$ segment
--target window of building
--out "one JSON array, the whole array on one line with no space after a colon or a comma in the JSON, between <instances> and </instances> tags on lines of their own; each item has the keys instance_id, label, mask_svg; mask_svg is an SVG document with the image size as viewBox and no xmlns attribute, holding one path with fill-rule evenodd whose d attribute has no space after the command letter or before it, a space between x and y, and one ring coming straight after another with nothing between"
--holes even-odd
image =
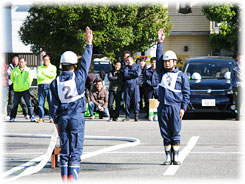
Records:
<instances>
[{"instance_id":1,"label":"window of building","mask_svg":"<svg viewBox=\"0 0 245 184\"><path fill-rule=\"evenodd\" d=\"M189 3L179 3L179 9L178 13L186 14L191 13L192 13L191 4Z\"/></svg>"}]
</instances>

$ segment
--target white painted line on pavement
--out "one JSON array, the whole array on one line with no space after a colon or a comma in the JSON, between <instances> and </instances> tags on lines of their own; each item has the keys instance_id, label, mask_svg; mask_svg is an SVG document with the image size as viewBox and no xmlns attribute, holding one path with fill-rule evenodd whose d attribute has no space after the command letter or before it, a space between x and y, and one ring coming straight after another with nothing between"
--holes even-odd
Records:
<instances>
[{"instance_id":1,"label":"white painted line on pavement","mask_svg":"<svg viewBox=\"0 0 245 184\"><path fill-rule=\"evenodd\" d=\"M15 180L20 177L30 175L38 172L46 165L48 161L51 156L52 152L54 149L58 136L57 130L56 129L54 124L54 131L52 136L50 135L20 134L5 134L6 137L13 137L18 136L31 138L33 136L34 138L39 137L46 138L51 137L51 139L50 144L46 153L26 163L19 166L13 168L3 173L3 176L6 177L12 174L17 171L23 170L24 169L25 170L18 175L7 179L4 181L11 181ZM136 138L129 137L125 137L105 136L85 136L85 139L94 140L103 140L122 141L126 141L129 143L125 143L107 147L99 150L87 153L88 154L81 155L81 160L95 156L100 154L119 149L134 146L140 144L140 140ZM41 162L35 166L31 166L38 162Z\"/></svg>"},{"instance_id":2,"label":"white painted line on pavement","mask_svg":"<svg viewBox=\"0 0 245 184\"><path fill-rule=\"evenodd\" d=\"M95 156L105 153L115 150L121 149L123 148L135 146L140 144L140 140L136 138L128 137L123 137L105 136L86 136L91 140L109 140L124 141L128 141L128 143L125 143L112 146L107 147L96 151L90 152L86 154L82 154L81 156L81 160L82 160Z\"/></svg>"},{"instance_id":3,"label":"white painted line on pavement","mask_svg":"<svg viewBox=\"0 0 245 184\"><path fill-rule=\"evenodd\" d=\"M190 154L233 154L244 155L244 153L242 152L231 152L227 151L229 152L190 152Z\"/></svg>"},{"instance_id":4,"label":"white painted line on pavement","mask_svg":"<svg viewBox=\"0 0 245 184\"><path fill-rule=\"evenodd\" d=\"M17 171L24 169L25 170L18 175L7 179L4 181L9 182L15 180L23 176L31 175L31 174L39 172L46 164L50 158L53 151L55 147L58 136L58 133L56 128L54 124L53 127L53 131L49 145L48 149L47 149L46 153L26 163L19 166L13 168L3 173L3 176L6 177ZM37 165L33 165L36 163L38 163Z\"/></svg>"},{"instance_id":5,"label":"white painted line on pavement","mask_svg":"<svg viewBox=\"0 0 245 184\"><path fill-rule=\"evenodd\" d=\"M189 140L187 144L179 154L179 160L180 160L182 164L184 160L196 144L199 138L199 136L192 136L190 140ZM179 165L170 165L166 171L165 171L163 175L166 176L171 176L175 175L175 174L179 168L181 166Z\"/></svg>"},{"instance_id":6,"label":"white painted line on pavement","mask_svg":"<svg viewBox=\"0 0 245 184\"><path fill-rule=\"evenodd\" d=\"M5 155L40 155L40 152L35 153L35 152L32 153L28 152L18 153L14 153L10 152L12 153L2 153Z\"/></svg>"},{"instance_id":7,"label":"white painted line on pavement","mask_svg":"<svg viewBox=\"0 0 245 184\"><path fill-rule=\"evenodd\" d=\"M107 152L103 154L163 154L163 152L115 152L111 151L113 152ZM190 154L230 154L245 155L243 152L231 152L227 151L229 152L190 152ZM12 153L8 152L10 153L2 153L5 155L40 155L40 152L34 153L36 152L31 153L27 152L19 153ZM92 153L90 152L83 152L83 154Z\"/></svg>"}]
</instances>

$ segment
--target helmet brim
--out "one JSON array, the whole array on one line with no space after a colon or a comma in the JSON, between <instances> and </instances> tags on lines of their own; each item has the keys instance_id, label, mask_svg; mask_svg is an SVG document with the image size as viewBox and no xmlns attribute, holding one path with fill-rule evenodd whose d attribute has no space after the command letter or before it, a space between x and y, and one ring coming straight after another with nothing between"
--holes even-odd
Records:
<instances>
[{"instance_id":1,"label":"helmet brim","mask_svg":"<svg viewBox=\"0 0 245 184\"><path fill-rule=\"evenodd\" d=\"M70 65L74 65L79 63L61 63L61 65L67 65L65 66Z\"/></svg>"}]
</instances>

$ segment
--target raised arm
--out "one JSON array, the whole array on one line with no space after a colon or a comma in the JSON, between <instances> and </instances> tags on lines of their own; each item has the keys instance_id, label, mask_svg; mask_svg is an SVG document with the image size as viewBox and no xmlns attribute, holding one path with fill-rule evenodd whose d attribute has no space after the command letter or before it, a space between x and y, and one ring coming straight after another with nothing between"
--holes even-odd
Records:
<instances>
[{"instance_id":1,"label":"raised arm","mask_svg":"<svg viewBox=\"0 0 245 184\"><path fill-rule=\"evenodd\" d=\"M86 40L88 45L92 45L93 35L92 31L88 26L86 27L85 36Z\"/></svg>"},{"instance_id":2,"label":"raised arm","mask_svg":"<svg viewBox=\"0 0 245 184\"><path fill-rule=\"evenodd\" d=\"M163 51L162 44L165 38L165 35L162 29L161 28L158 32L158 42L156 52L156 69L157 73L161 73L163 69L163 65L162 61L163 57Z\"/></svg>"},{"instance_id":3,"label":"raised arm","mask_svg":"<svg viewBox=\"0 0 245 184\"><path fill-rule=\"evenodd\" d=\"M91 64L92 56L92 52L93 48L92 44L93 36L92 30L88 27L86 27L85 33L86 43L86 47L82 57L81 63L81 67L79 69L80 74L84 77L83 72L86 72L85 78L86 77L84 80L86 80L89 69Z\"/></svg>"}]
</instances>

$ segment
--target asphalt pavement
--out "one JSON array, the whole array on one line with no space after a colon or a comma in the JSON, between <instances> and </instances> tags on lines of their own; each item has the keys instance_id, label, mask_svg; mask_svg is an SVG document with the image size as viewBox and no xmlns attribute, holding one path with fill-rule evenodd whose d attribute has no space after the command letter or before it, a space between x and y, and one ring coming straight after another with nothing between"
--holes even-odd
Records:
<instances>
[{"instance_id":1,"label":"asphalt pavement","mask_svg":"<svg viewBox=\"0 0 245 184\"><path fill-rule=\"evenodd\" d=\"M142 115L140 121L135 123L132 118L129 122L109 122L105 120L86 118L85 136L102 136L125 137L135 138L140 140L140 144L135 146L122 148L89 157L89 158L81 160L81 169L79 175L79 183L153 183L161 183L165 182L172 183L238 183L242 182L244 169L243 170L244 153L242 149L243 128L243 122L237 121L233 119L215 115L214 117L200 116L183 120L182 124L181 139L181 148L180 155L183 161L181 166L163 166L162 164L165 158L164 150L158 124L158 122L144 120ZM50 138L33 138L11 137L4 137L4 143L5 147L4 158L5 164L4 173L20 165L27 163L31 160L45 154L50 142ZM15 122L3 122L4 126L4 132L15 135L18 134L39 134L52 135L54 126L46 118L46 122L41 124L31 122L18 115ZM50 159L38 173L21 177L9 183L12 183L44 183L57 183L61 182L59 168L52 169ZM126 143L125 141L105 140L85 140L84 145L84 154L90 154L96 151L113 146ZM5 180L16 176L25 170L27 166L19 171L11 173ZM59 145L58 140L56 145ZM123 114L120 118L122 120Z\"/></svg>"}]
</instances>

